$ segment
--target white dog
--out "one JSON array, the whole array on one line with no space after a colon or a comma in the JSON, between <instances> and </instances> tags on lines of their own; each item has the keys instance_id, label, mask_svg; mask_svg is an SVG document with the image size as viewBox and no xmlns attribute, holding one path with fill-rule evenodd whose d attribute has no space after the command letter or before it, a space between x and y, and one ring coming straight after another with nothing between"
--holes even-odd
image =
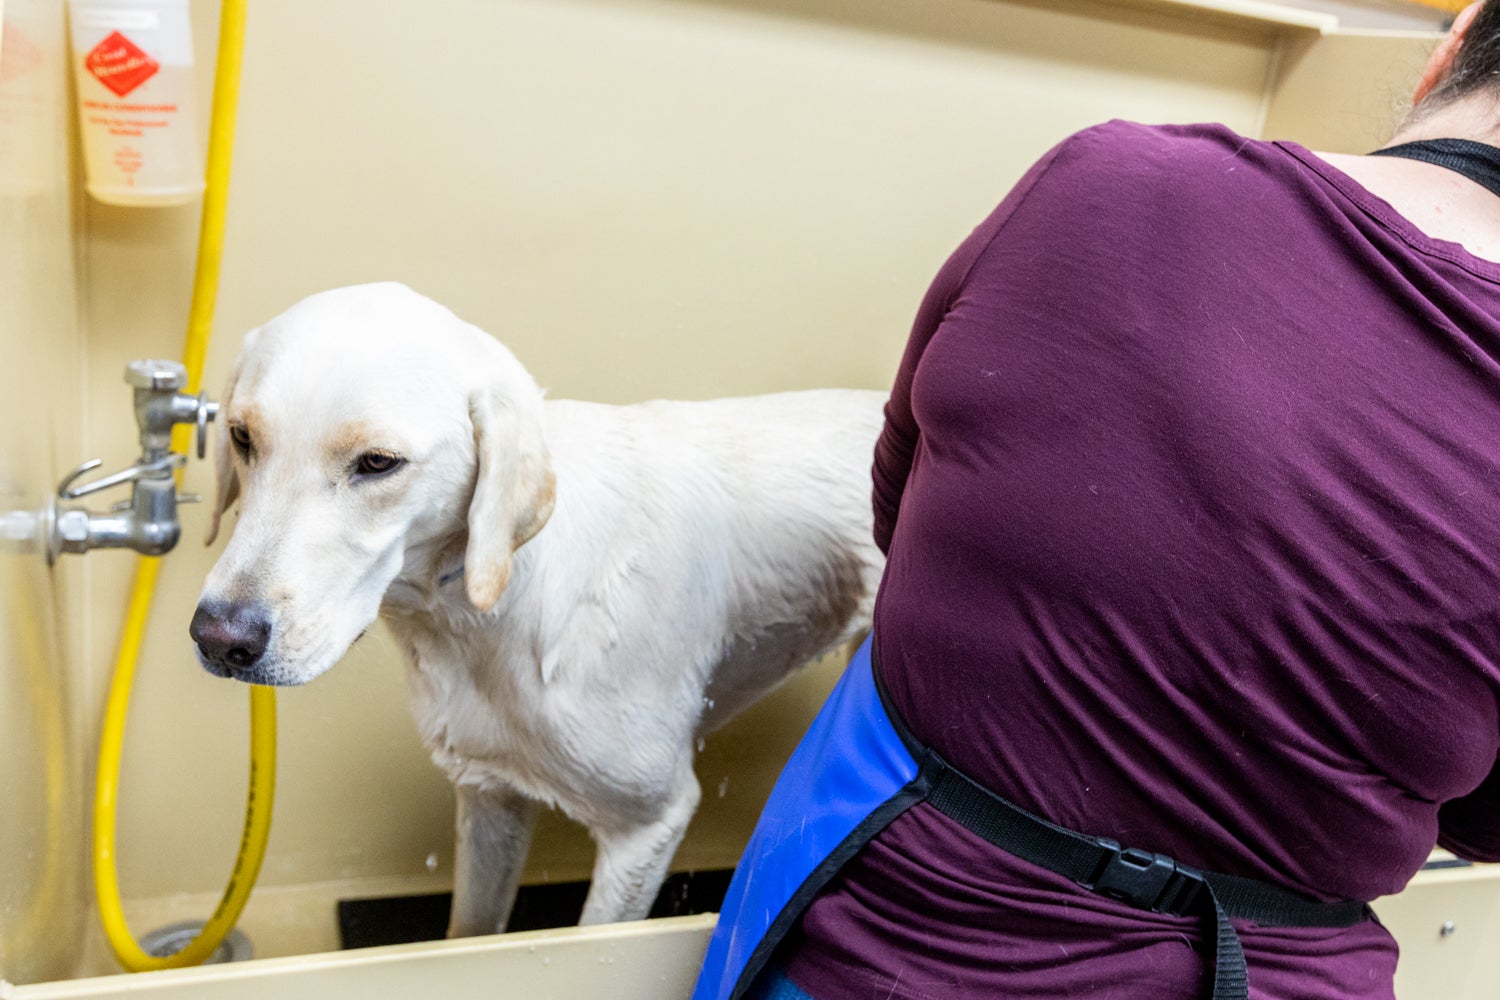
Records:
<instances>
[{"instance_id":1,"label":"white dog","mask_svg":"<svg viewBox=\"0 0 1500 1000\"><path fill-rule=\"evenodd\" d=\"M249 335L222 401L215 535L223 510L240 499L234 535L207 579L191 631L206 670L255 684L297 685L326 672L380 615L406 653L416 723L437 764L458 787L456 874L450 936L498 932L506 925L539 804L553 804L590 829L598 851L582 922L597 923L645 917L701 795L692 768L695 741L778 684L796 667L867 630L883 558L872 541L869 472L884 395L868 391L823 390L704 402L650 402L626 407L544 399L535 382L506 348L444 308L398 284L337 289L310 297Z\"/></svg>"}]
</instances>

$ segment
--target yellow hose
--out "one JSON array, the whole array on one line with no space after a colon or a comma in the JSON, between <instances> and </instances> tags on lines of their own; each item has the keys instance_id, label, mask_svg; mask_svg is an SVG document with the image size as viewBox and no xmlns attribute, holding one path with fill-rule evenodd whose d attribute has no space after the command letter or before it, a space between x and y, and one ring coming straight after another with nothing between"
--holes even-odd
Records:
<instances>
[{"instance_id":1,"label":"yellow hose","mask_svg":"<svg viewBox=\"0 0 1500 1000\"><path fill-rule=\"evenodd\" d=\"M271 688L251 687L251 754L247 811L238 857L219 905L198 936L181 951L161 959L142 950L129 930L122 908L115 857L116 815L121 752L131 687L159 570L160 559L142 556L138 562L104 716L94 807L94 879L101 921L111 947L122 966L131 972L196 965L211 956L238 920L259 872L269 835L275 776L275 696ZM193 293L183 360L188 372L187 393L199 391L218 289L244 31L246 0L223 0L211 124L207 154L207 181L203 204ZM173 447L185 452L191 427L179 427Z\"/></svg>"}]
</instances>

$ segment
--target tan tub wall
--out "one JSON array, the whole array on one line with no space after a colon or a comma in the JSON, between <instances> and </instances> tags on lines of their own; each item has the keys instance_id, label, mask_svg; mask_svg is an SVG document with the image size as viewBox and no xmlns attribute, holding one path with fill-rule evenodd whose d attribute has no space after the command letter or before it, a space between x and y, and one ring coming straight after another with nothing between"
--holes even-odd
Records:
<instances>
[{"instance_id":1,"label":"tan tub wall","mask_svg":"<svg viewBox=\"0 0 1500 1000\"><path fill-rule=\"evenodd\" d=\"M0 359L0 515L37 512L64 469L80 460L84 372L74 279L72 194L68 174L68 113L64 76L62 0L8 0L0 33ZM11 519L11 531L0 531L0 846L0 977L26 982L69 974L74 966L85 903L81 888L85 731L76 708L83 566L69 566L54 575L38 550L8 536L21 525Z\"/></svg>"},{"instance_id":2,"label":"tan tub wall","mask_svg":"<svg viewBox=\"0 0 1500 1000\"><path fill-rule=\"evenodd\" d=\"M941 261L1038 154L1069 132L1113 115L1156 121L1213 118L1253 131L1268 70L1267 36L1149 16L1145 23L972 0L781 4L554 0L409 4L257 2L252 9L221 305L208 385L219 385L241 332L306 294L333 285L392 277L409 282L505 340L553 394L624 402L657 396L702 397L817 385L886 386L921 294ZM422 880L434 855L439 883L450 863L450 795L411 735L396 650L377 634L322 681L281 696L283 760L267 885L402 875ZM245 692L197 669L184 630L212 555L196 544L203 512L188 510L188 542L168 559L131 722L121 815L121 878L134 895L208 891L222 881L236 837L244 775ZM87 288L98 410L89 432L99 448L130 448L117 370L128 358L177 346L193 232L187 214L89 208ZM683 866L731 864L793 724L773 710L709 741L702 818L678 859ZM590 865L587 838L559 822L538 835L530 877L582 877ZM93 591L101 609L120 606L124 560L110 560ZM118 622L101 613L94 641L109 649ZM208 490L206 468L195 466L189 484Z\"/></svg>"},{"instance_id":3,"label":"tan tub wall","mask_svg":"<svg viewBox=\"0 0 1500 1000\"><path fill-rule=\"evenodd\" d=\"M507 996L589 998L606 995L624 1000L687 1000L715 920L710 914L601 927L577 928L274 959L259 962L35 985L15 990L13 1000L179 1000L237 1000L275 995L279 1000L364 1000L371 997L442 996L493 996L501 983ZM1500 925L1495 887L1500 865L1478 869L1423 871L1400 897L1376 904L1381 918L1403 944L1396 994L1406 1000L1487 1000L1493 996L1499 965L1488 943Z\"/></svg>"},{"instance_id":4,"label":"tan tub wall","mask_svg":"<svg viewBox=\"0 0 1500 1000\"><path fill-rule=\"evenodd\" d=\"M1267 137L1292 137L1314 149L1363 154L1383 144L1395 123L1410 109L1410 94L1433 44L1401 33L1376 31L1352 31L1291 40L1277 64L1274 90L1268 108L1265 128ZM1355 90L1346 84L1351 79L1367 80L1369 85Z\"/></svg>"},{"instance_id":5,"label":"tan tub wall","mask_svg":"<svg viewBox=\"0 0 1500 1000\"><path fill-rule=\"evenodd\" d=\"M214 966L25 986L6 994L8 1000L256 1000L272 995L280 1000L367 1000L373 998L437 997L614 998L618 1000L688 1000L715 920L711 914L649 921L387 947Z\"/></svg>"},{"instance_id":6,"label":"tan tub wall","mask_svg":"<svg viewBox=\"0 0 1500 1000\"><path fill-rule=\"evenodd\" d=\"M507 0L426 3L259 0L252 6L219 319L207 384L217 392L243 331L316 289L364 280L402 279L502 338L554 394L621 402L660 396L703 397L820 385L887 386L920 297L938 265L1039 154L1070 132L1114 116L1147 121L1217 120L1254 135L1274 107L1270 91L1311 31L1233 15L1199 16L1182 3L1005 3L975 0ZM271 853L245 923L271 925L275 891L323 883L347 893L445 888L451 867L451 795L412 735L395 647L377 630L326 678L281 695L281 768ZM206 512L187 508L185 542L167 559L129 726L120 818L120 871L126 894L143 899L218 892L232 860L243 806L247 717L245 690L202 673L192 656L185 629L213 554L199 545ZM115 210L90 202L84 217L90 387L89 450L124 461L135 451L120 369L131 358L179 351L197 210ZM772 777L833 676L822 668L710 739L700 763L705 802L676 863L679 868L732 865ZM90 691L102 691L127 582L129 557L92 555ZM533 849L528 880L585 878L592 859L587 837L558 817L546 818ZM200 55L212 52L214 13L195 3ZM193 464L187 488L212 492L207 467Z\"/></svg>"}]
</instances>

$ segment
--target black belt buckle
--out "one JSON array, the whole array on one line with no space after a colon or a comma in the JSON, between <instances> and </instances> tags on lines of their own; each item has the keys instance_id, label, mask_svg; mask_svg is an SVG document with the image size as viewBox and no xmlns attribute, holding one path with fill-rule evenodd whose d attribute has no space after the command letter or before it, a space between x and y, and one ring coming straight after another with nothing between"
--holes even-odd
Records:
<instances>
[{"instance_id":1,"label":"black belt buckle","mask_svg":"<svg viewBox=\"0 0 1500 1000\"><path fill-rule=\"evenodd\" d=\"M1113 840L1099 838L1099 846L1108 851L1089 882L1083 883L1089 889L1141 909L1178 915L1184 915L1190 911L1205 883L1201 873L1177 862L1168 856L1133 848L1123 848Z\"/></svg>"}]
</instances>

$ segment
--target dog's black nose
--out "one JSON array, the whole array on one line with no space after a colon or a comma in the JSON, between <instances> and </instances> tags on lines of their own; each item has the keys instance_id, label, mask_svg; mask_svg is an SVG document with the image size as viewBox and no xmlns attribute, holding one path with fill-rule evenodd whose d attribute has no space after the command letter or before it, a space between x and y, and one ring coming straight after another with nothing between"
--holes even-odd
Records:
<instances>
[{"instance_id":1,"label":"dog's black nose","mask_svg":"<svg viewBox=\"0 0 1500 1000\"><path fill-rule=\"evenodd\" d=\"M231 674L247 669L255 664L265 652L270 639L271 623L265 611L255 605L233 603L227 604L205 602L199 605L191 621L189 632L205 660Z\"/></svg>"}]
</instances>

